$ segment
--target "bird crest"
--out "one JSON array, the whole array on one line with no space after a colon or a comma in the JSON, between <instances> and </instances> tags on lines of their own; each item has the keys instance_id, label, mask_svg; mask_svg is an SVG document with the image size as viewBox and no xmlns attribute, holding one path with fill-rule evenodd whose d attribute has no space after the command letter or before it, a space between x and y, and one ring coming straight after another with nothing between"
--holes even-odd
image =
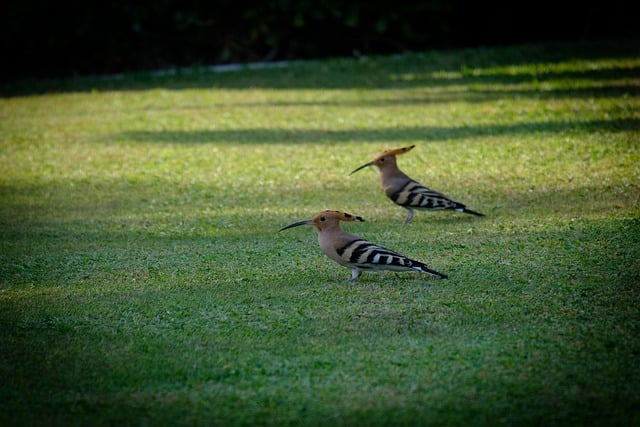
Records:
<instances>
[{"instance_id":1,"label":"bird crest","mask_svg":"<svg viewBox=\"0 0 640 427\"><path fill-rule=\"evenodd\" d=\"M349 222L357 221L360 222L364 222L364 219L362 217L353 215L348 213L334 210L326 210L321 212L314 216L312 220L318 219L324 216L330 216L338 220Z\"/></svg>"},{"instance_id":2,"label":"bird crest","mask_svg":"<svg viewBox=\"0 0 640 427\"><path fill-rule=\"evenodd\" d=\"M351 175L367 167L375 165L379 167L382 165L386 158L393 158L393 164L395 164L395 156L406 153L411 150L416 146L411 144L411 146L393 149L387 150L381 153L371 161L357 168L350 173Z\"/></svg>"},{"instance_id":3,"label":"bird crest","mask_svg":"<svg viewBox=\"0 0 640 427\"><path fill-rule=\"evenodd\" d=\"M319 213L309 220L299 221L284 227L279 230L280 231L303 225L310 225L315 226L319 230L323 228L325 223L332 223L336 224L340 221L354 222L352 221L365 222L362 217L339 211L331 210L326 210ZM327 221L328 218L332 218L332 220Z\"/></svg>"},{"instance_id":4,"label":"bird crest","mask_svg":"<svg viewBox=\"0 0 640 427\"><path fill-rule=\"evenodd\" d=\"M402 271L418 271L444 278L448 276L431 269L425 264L419 261L411 259L401 254L369 242L357 236L341 230L339 226L339 221L365 221L362 217L339 211L331 210L326 210L317 214L311 219L297 222L284 227L280 231L304 225L312 225L318 233L318 243L323 252L330 258L341 265L349 268L353 271L350 281L356 281L363 271L377 271L381 270Z\"/></svg>"},{"instance_id":5,"label":"bird crest","mask_svg":"<svg viewBox=\"0 0 640 427\"><path fill-rule=\"evenodd\" d=\"M387 156L394 156L404 154L410 151L414 148L415 148L415 145L411 145L411 146L393 149L387 150L384 151L377 156L376 159Z\"/></svg>"}]
</instances>

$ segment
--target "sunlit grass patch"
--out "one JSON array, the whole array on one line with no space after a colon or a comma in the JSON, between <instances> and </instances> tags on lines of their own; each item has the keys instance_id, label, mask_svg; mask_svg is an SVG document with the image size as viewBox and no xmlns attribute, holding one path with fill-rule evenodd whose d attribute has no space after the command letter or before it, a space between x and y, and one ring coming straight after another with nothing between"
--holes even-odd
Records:
<instances>
[{"instance_id":1,"label":"sunlit grass patch","mask_svg":"<svg viewBox=\"0 0 640 427\"><path fill-rule=\"evenodd\" d=\"M204 72L63 82L57 91L0 99L0 377L8 379L0 389L2 419L6 425L197 424L295 424L382 425L405 424L630 425L638 420L638 282L640 278L640 170L638 57L620 45L534 46L307 62L276 70L246 70L222 75ZM282 226L308 218L323 209L338 209L365 217L365 223L345 224L344 229L412 256L451 276L447 281L410 273L365 273L357 283L348 283L349 271L324 257L310 227L277 233ZM398 160L405 173L487 215L484 219L450 212L417 212L412 224L401 226L406 212L385 198L375 169L348 174L382 150L415 144L415 150Z\"/></svg>"}]
</instances>

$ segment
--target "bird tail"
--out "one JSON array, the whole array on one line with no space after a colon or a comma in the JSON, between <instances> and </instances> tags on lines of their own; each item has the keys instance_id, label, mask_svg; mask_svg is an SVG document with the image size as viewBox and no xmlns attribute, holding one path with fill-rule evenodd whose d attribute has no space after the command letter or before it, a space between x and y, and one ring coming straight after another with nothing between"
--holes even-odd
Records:
<instances>
[{"instance_id":1,"label":"bird tail","mask_svg":"<svg viewBox=\"0 0 640 427\"><path fill-rule=\"evenodd\" d=\"M486 216L483 214L469 209L464 205L457 203L454 209L459 212L470 214L481 217Z\"/></svg>"},{"instance_id":2,"label":"bird tail","mask_svg":"<svg viewBox=\"0 0 640 427\"><path fill-rule=\"evenodd\" d=\"M465 208L461 211L464 213L471 214L473 215L482 217L486 215L483 214L478 212Z\"/></svg>"},{"instance_id":3,"label":"bird tail","mask_svg":"<svg viewBox=\"0 0 640 427\"><path fill-rule=\"evenodd\" d=\"M416 261L412 261L413 265L413 268L419 271L432 275L439 277L443 279L448 279L448 276L429 268L424 264L420 262Z\"/></svg>"}]
</instances>

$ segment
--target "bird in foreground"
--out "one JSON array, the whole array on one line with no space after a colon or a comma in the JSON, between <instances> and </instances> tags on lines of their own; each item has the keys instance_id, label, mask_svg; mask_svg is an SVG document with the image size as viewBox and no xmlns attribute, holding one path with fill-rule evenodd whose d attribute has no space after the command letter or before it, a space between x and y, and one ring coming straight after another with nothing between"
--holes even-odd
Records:
<instances>
[{"instance_id":1,"label":"bird in foreground","mask_svg":"<svg viewBox=\"0 0 640 427\"><path fill-rule=\"evenodd\" d=\"M350 175L364 168L375 165L379 168L382 186L386 194L392 201L408 210L407 216L403 224L409 223L414 215L413 209L452 210L478 216L484 216L484 214L468 209L464 204L457 202L438 192L424 186L403 173L397 166L396 156L408 152L416 146L412 146L384 151L371 161L353 170Z\"/></svg>"},{"instance_id":2,"label":"bird in foreground","mask_svg":"<svg viewBox=\"0 0 640 427\"><path fill-rule=\"evenodd\" d=\"M315 215L312 219L298 222L283 227L280 231L303 225L311 225L317 230L319 246L328 257L340 264L353 270L350 282L356 281L363 271L391 270L396 271L419 271L446 279L448 276L431 269L423 263L409 258L381 246L376 245L348 232L341 230L339 222L344 221L351 222L356 221L361 222L365 220L361 217L338 211L326 210Z\"/></svg>"}]
</instances>

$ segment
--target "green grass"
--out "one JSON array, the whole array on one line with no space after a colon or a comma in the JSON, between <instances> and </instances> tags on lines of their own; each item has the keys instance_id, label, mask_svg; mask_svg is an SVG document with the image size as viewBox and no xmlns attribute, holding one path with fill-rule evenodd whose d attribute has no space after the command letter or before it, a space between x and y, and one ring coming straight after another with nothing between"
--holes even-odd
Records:
<instances>
[{"instance_id":1,"label":"green grass","mask_svg":"<svg viewBox=\"0 0 640 427\"><path fill-rule=\"evenodd\" d=\"M640 425L640 55L635 42L624 42L527 46L298 63L287 68L215 74L202 70L182 71L173 76L129 75L119 78L24 83L0 101L0 425L547 425ZM313 229L276 230L328 208L364 216L367 222L344 225L348 230L413 257L450 276L448 281L410 273L365 273L356 284L346 282L350 272L327 259L318 249ZM413 144L418 147L398 160L408 174L488 215L485 219L453 213L418 212L410 225L401 227L405 212L385 198L373 169L347 175L382 150Z\"/></svg>"}]
</instances>

